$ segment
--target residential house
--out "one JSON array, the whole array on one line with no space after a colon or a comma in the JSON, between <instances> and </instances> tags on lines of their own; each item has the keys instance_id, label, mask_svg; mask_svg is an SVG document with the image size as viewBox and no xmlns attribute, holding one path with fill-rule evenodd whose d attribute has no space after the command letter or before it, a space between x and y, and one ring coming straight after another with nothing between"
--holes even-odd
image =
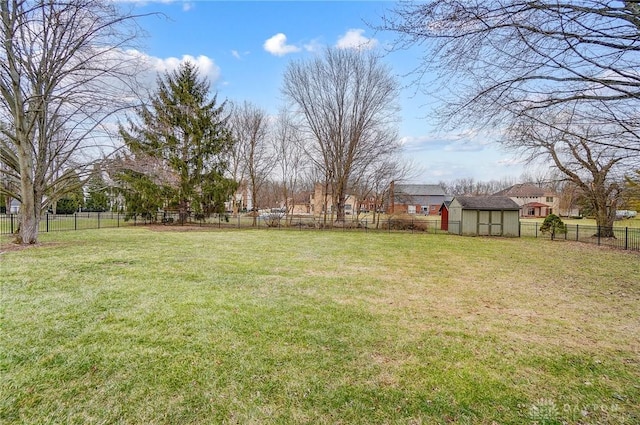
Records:
<instances>
[{"instance_id":1,"label":"residential house","mask_svg":"<svg viewBox=\"0 0 640 425\"><path fill-rule=\"evenodd\" d=\"M253 208L253 202L247 183L243 180L239 185L235 192L227 202L225 202L225 209L227 212L231 212L235 214L242 211L251 211Z\"/></svg>"},{"instance_id":2,"label":"residential house","mask_svg":"<svg viewBox=\"0 0 640 425\"><path fill-rule=\"evenodd\" d=\"M310 204L310 212L315 215L321 215L325 213L333 213L334 211L333 198L331 188L321 183L315 183L314 187L314 191L311 195ZM347 195L345 201L345 214L348 215L356 213L355 209L357 208L357 201L353 195Z\"/></svg>"},{"instance_id":3,"label":"residential house","mask_svg":"<svg viewBox=\"0 0 640 425\"><path fill-rule=\"evenodd\" d=\"M412 214L438 215L441 206L445 200L446 196L444 190L440 185L420 184L398 184L392 182L389 189L389 201L386 209L388 214L399 214L403 213Z\"/></svg>"},{"instance_id":4,"label":"residential house","mask_svg":"<svg viewBox=\"0 0 640 425\"><path fill-rule=\"evenodd\" d=\"M508 197L518 204L520 208L520 217L544 217L553 213L560 214L560 195L554 191L540 187L530 183L517 184L494 194L493 196L504 196Z\"/></svg>"},{"instance_id":5,"label":"residential house","mask_svg":"<svg viewBox=\"0 0 640 425\"><path fill-rule=\"evenodd\" d=\"M279 202L280 208L285 209L285 207L289 207L288 208L287 214L300 215L307 215L311 213L312 203L311 205L311 200L313 197L313 192L303 191L295 193L291 198L290 196L285 204L284 200Z\"/></svg>"},{"instance_id":6,"label":"residential house","mask_svg":"<svg viewBox=\"0 0 640 425\"><path fill-rule=\"evenodd\" d=\"M21 205L20 201L19 201L15 199L11 199L8 210L7 212L11 214L18 214L20 210L20 205Z\"/></svg>"}]
</instances>

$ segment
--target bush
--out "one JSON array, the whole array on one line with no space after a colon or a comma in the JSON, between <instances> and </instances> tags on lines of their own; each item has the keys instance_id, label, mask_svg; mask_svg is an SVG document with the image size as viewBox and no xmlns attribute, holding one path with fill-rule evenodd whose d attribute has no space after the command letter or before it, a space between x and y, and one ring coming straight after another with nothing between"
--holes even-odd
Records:
<instances>
[{"instance_id":1,"label":"bush","mask_svg":"<svg viewBox=\"0 0 640 425\"><path fill-rule=\"evenodd\" d=\"M542 233L550 233L552 240L556 234L563 234L567 232L567 228L565 223L560 219L560 217L554 214L549 214L545 219L540 229Z\"/></svg>"},{"instance_id":2,"label":"bush","mask_svg":"<svg viewBox=\"0 0 640 425\"><path fill-rule=\"evenodd\" d=\"M392 219L390 220L385 220L380 222L380 228L387 230L410 231L416 231L420 232L428 230L428 223L415 220Z\"/></svg>"},{"instance_id":3,"label":"bush","mask_svg":"<svg viewBox=\"0 0 640 425\"><path fill-rule=\"evenodd\" d=\"M79 210L80 204L77 200L69 198L63 198L57 201L56 210L56 214L73 214Z\"/></svg>"}]
</instances>

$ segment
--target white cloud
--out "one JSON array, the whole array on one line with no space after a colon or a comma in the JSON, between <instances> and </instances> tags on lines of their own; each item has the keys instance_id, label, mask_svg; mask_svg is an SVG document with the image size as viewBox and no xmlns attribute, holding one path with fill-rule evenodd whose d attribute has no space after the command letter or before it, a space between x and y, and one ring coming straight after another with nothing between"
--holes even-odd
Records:
<instances>
[{"instance_id":1,"label":"white cloud","mask_svg":"<svg viewBox=\"0 0 640 425\"><path fill-rule=\"evenodd\" d=\"M158 74L162 76L166 73L170 73L178 69L180 64L187 61L195 65L199 72L201 77L206 77L212 86L219 84L219 80L221 76L221 70L214 60L206 56L202 55L195 57L191 55L184 55L180 58L173 57L163 58L152 56L137 50L127 50L129 51L119 53L116 57L120 61L126 61L137 64L138 69L137 78L138 82L144 87L149 90L154 90L156 85L156 81Z\"/></svg>"},{"instance_id":2,"label":"white cloud","mask_svg":"<svg viewBox=\"0 0 640 425\"><path fill-rule=\"evenodd\" d=\"M336 48L343 49L370 50L374 48L378 45L378 40L374 38L368 38L363 35L365 29L349 29L346 33L339 38L336 44Z\"/></svg>"},{"instance_id":3,"label":"white cloud","mask_svg":"<svg viewBox=\"0 0 640 425\"><path fill-rule=\"evenodd\" d=\"M182 10L186 12L186 11L190 11L195 6L194 3L190 2L184 2L182 5Z\"/></svg>"},{"instance_id":4,"label":"white cloud","mask_svg":"<svg viewBox=\"0 0 640 425\"><path fill-rule=\"evenodd\" d=\"M250 51L246 51L242 52L239 51L234 49L235 50L231 50L231 54L235 59L239 60L243 60L245 56L246 56L250 54Z\"/></svg>"},{"instance_id":5,"label":"white cloud","mask_svg":"<svg viewBox=\"0 0 640 425\"><path fill-rule=\"evenodd\" d=\"M487 149L491 143L489 139L483 137L475 130L472 129L459 132L455 132L417 136L406 136L401 138L400 141L405 152L418 152L439 150L445 152L478 152Z\"/></svg>"},{"instance_id":6,"label":"white cloud","mask_svg":"<svg viewBox=\"0 0 640 425\"><path fill-rule=\"evenodd\" d=\"M312 53L320 51L324 48L324 46L318 39L314 39L303 45L305 46L303 48L307 51Z\"/></svg>"},{"instance_id":7,"label":"white cloud","mask_svg":"<svg viewBox=\"0 0 640 425\"><path fill-rule=\"evenodd\" d=\"M513 166L520 166L525 165L528 163L526 161L521 158L513 157L506 157L508 158L503 158L498 160L496 163L497 165L510 167Z\"/></svg>"},{"instance_id":8,"label":"white cloud","mask_svg":"<svg viewBox=\"0 0 640 425\"><path fill-rule=\"evenodd\" d=\"M184 62L189 62L195 65L201 75L208 78L209 82L213 85L220 77L220 69L211 58L203 55L200 55L196 57L189 55L183 55L180 59L175 57L163 58L158 58L149 56L153 69L157 72L161 74L168 72L170 73L174 71Z\"/></svg>"},{"instance_id":9,"label":"white cloud","mask_svg":"<svg viewBox=\"0 0 640 425\"><path fill-rule=\"evenodd\" d=\"M294 45L287 45L287 36L283 33L278 33L265 41L263 45L264 49L268 52L274 55L279 56L283 56L287 54L292 53L298 52L302 49Z\"/></svg>"}]
</instances>

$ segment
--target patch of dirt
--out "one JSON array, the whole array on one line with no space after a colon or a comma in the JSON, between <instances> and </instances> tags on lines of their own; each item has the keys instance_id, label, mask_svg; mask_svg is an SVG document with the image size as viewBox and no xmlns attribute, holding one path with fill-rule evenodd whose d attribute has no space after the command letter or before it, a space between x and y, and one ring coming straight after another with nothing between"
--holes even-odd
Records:
<instances>
[{"instance_id":1,"label":"patch of dirt","mask_svg":"<svg viewBox=\"0 0 640 425\"><path fill-rule=\"evenodd\" d=\"M1 255L7 252L11 252L22 251L30 248L39 247L44 247L55 246L59 244L57 243L50 242L48 243L24 244L16 244L11 241L7 240L3 240L0 244L0 255Z\"/></svg>"}]
</instances>

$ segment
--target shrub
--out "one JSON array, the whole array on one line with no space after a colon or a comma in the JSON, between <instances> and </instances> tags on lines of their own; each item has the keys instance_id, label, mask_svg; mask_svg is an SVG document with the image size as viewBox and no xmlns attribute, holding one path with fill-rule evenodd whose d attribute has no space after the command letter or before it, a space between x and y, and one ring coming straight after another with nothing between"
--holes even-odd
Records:
<instances>
[{"instance_id":1,"label":"shrub","mask_svg":"<svg viewBox=\"0 0 640 425\"><path fill-rule=\"evenodd\" d=\"M428 223L413 220L393 219L390 220L381 221L380 226L383 229L387 230L410 231L428 231Z\"/></svg>"},{"instance_id":2,"label":"shrub","mask_svg":"<svg viewBox=\"0 0 640 425\"><path fill-rule=\"evenodd\" d=\"M567 232L567 228L565 223L560 219L560 217L554 214L549 214L545 219L540 229L542 233L550 233L552 240L556 234L563 234Z\"/></svg>"}]
</instances>

